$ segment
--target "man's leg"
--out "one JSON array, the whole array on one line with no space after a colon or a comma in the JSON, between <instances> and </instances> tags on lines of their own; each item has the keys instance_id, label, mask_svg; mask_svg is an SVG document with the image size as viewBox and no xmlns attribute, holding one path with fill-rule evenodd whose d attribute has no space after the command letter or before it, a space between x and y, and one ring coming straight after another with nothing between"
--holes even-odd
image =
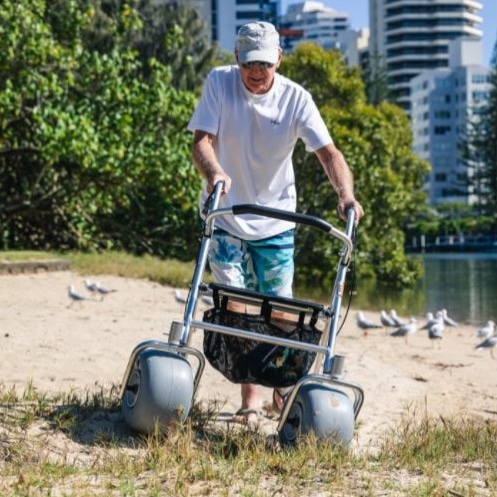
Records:
<instances>
[{"instance_id":1,"label":"man's leg","mask_svg":"<svg viewBox=\"0 0 497 497\"><path fill-rule=\"evenodd\" d=\"M293 293L294 259L294 230L293 229L265 240L253 241L247 242L252 258L256 280L256 290L266 294L288 297L292 297ZM273 390L273 410L279 411L283 407L284 399L285 389ZM248 388L245 393L248 401L252 398L253 394L252 390ZM278 313L278 315L274 312L272 317L278 317L285 318L284 313ZM242 390L242 401L243 399L243 388Z\"/></svg>"},{"instance_id":2,"label":"man's leg","mask_svg":"<svg viewBox=\"0 0 497 497\"><path fill-rule=\"evenodd\" d=\"M212 274L216 282L239 288L255 288L255 277L253 273L252 266L245 242L223 231L219 230L214 232L209 253L209 263ZM257 421L257 412L261 407L258 385L248 384L241 384L241 408L233 419L239 422L253 423ZM246 312L246 307L243 303L229 302L229 309L236 312Z\"/></svg>"},{"instance_id":3,"label":"man's leg","mask_svg":"<svg viewBox=\"0 0 497 497\"><path fill-rule=\"evenodd\" d=\"M256 279L256 285L255 289L259 292L286 297L292 297L293 293L294 261L294 230L288 230L288 231L267 239L247 242L253 265L253 269Z\"/></svg>"},{"instance_id":4,"label":"man's leg","mask_svg":"<svg viewBox=\"0 0 497 497\"><path fill-rule=\"evenodd\" d=\"M223 231L216 231L212 239L209 254L209 265L214 278L217 282L240 288L248 288L270 294L291 297L293 280L294 266L293 260L294 252L294 230L290 230L284 233L267 239L256 241L243 241ZM250 411L260 410L261 404L258 385L252 384L241 384L241 391L242 402L240 411L247 422L252 422ZM282 408L282 399L275 394L273 398L278 408ZM230 309L239 312L244 312L243 308Z\"/></svg>"}]
</instances>

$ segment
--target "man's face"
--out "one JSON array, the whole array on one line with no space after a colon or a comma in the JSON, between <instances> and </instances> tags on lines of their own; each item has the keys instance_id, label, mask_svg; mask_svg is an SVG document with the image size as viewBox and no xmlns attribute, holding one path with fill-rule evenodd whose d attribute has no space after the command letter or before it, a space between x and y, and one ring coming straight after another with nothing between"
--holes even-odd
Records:
<instances>
[{"instance_id":1,"label":"man's face","mask_svg":"<svg viewBox=\"0 0 497 497\"><path fill-rule=\"evenodd\" d=\"M278 61L273 65L263 62L253 62L244 64L238 61L242 81L247 89L254 94L263 94L268 92L273 84L274 76L281 62L281 54Z\"/></svg>"}]
</instances>

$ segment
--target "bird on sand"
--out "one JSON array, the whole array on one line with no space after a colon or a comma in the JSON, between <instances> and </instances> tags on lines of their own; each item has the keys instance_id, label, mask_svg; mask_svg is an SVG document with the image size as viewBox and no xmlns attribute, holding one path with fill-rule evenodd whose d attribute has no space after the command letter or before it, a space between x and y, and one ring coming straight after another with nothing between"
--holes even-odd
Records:
<instances>
[{"instance_id":1,"label":"bird on sand","mask_svg":"<svg viewBox=\"0 0 497 497\"><path fill-rule=\"evenodd\" d=\"M494 352L493 350L497 344L497 335L493 335L487 338L475 347L476 350L489 349L491 357L494 358Z\"/></svg>"},{"instance_id":2,"label":"bird on sand","mask_svg":"<svg viewBox=\"0 0 497 497\"><path fill-rule=\"evenodd\" d=\"M485 325L474 333L474 337L475 336L479 338L488 338L494 335L495 328L495 324L493 320L489 320Z\"/></svg>"},{"instance_id":3,"label":"bird on sand","mask_svg":"<svg viewBox=\"0 0 497 497\"><path fill-rule=\"evenodd\" d=\"M434 343L435 340L440 340L443 338L443 334L445 327L444 321L442 316L441 316L429 327L428 332L428 336L430 340Z\"/></svg>"},{"instance_id":4,"label":"bird on sand","mask_svg":"<svg viewBox=\"0 0 497 497\"><path fill-rule=\"evenodd\" d=\"M78 292L73 284L72 284L67 287L68 296L71 300L71 302L68 306L68 307L72 306L75 302L77 302L81 303L83 301L92 300L94 300L84 296Z\"/></svg>"},{"instance_id":5,"label":"bird on sand","mask_svg":"<svg viewBox=\"0 0 497 497\"><path fill-rule=\"evenodd\" d=\"M186 303L187 299L184 295L180 290L176 289L174 295L177 302L182 304Z\"/></svg>"},{"instance_id":6,"label":"bird on sand","mask_svg":"<svg viewBox=\"0 0 497 497\"><path fill-rule=\"evenodd\" d=\"M97 290L97 286L95 282L93 282L88 278L86 278L85 281L85 286L87 290L91 293L95 293Z\"/></svg>"},{"instance_id":7,"label":"bird on sand","mask_svg":"<svg viewBox=\"0 0 497 497\"><path fill-rule=\"evenodd\" d=\"M364 316L364 314L362 311L358 311L357 314L357 326L363 330L365 335L369 329L375 329L382 328L381 324L376 323Z\"/></svg>"},{"instance_id":8,"label":"bird on sand","mask_svg":"<svg viewBox=\"0 0 497 497\"><path fill-rule=\"evenodd\" d=\"M201 298L202 302L207 305L212 306L214 305L214 301L212 297L213 296L207 295L202 295Z\"/></svg>"},{"instance_id":9,"label":"bird on sand","mask_svg":"<svg viewBox=\"0 0 497 497\"><path fill-rule=\"evenodd\" d=\"M443 319L441 311L437 311L434 316L432 312L427 312L426 317L425 315L426 321L426 323L419 329L422 330L426 329L428 330L435 324L439 323L441 320L443 323Z\"/></svg>"},{"instance_id":10,"label":"bird on sand","mask_svg":"<svg viewBox=\"0 0 497 497\"><path fill-rule=\"evenodd\" d=\"M397 327L404 326L402 325L407 324L403 320L399 318L395 310L393 309L392 308L389 315Z\"/></svg>"},{"instance_id":11,"label":"bird on sand","mask_svg":"<svg viewBox=\"0 0 497 497\"><path fill-rule=\"evenodd\" d=\"M416 318L412 317L411 317L408 323L405 324L399 327L394 331L391 334L391 336L398 337L403 337L407 345L408 342L408 336L411 335L417 331L417 322Z\"/></svg>"},{"instance_id":12,"label":"bird on sand","mask_svg":"<svg viewBox=\"0 0 497 497\"><path fill-rule=\"evenodd\" d=\"M382 310L380 314L380 320L383 326L388 327L395 327L396 325L395 321L387 314L385 310Z\"/></svg>"},{"instance_id":13,"label":"bird on sand","mask_svg":"<svg viewBox=\"0 0 497 497\"><path fill-rule=\"evenodd\" d=\"M420 330L429 329L434 323L435 325L435 318L432 312L427 312L425 316L426 322L420 329Z\"/></svg>"},{"instance_id":14,"label":"bird on sand","mask_svg":"<svg viewBox=\"0 0 497 497\"><path fill-rule=\"evenodd\" d=\"M444 324L448 326L455 327L459 326L457 322L448 316L447 311L446 309L442 309L441 311L444 322Z\"/></svg>"},{"instance_id":15,"label":"bird on sand","mask_svg":"<svg viewBox=\"0 0 497 497\"><path fill-rule=\"evenodd\" d=\"M107 288L97 281L95 284L96 291L101 295L102 295L102 297L111 293L113 293L117 291L116 289L111 289Z\"/></svg>"}]
</instances>

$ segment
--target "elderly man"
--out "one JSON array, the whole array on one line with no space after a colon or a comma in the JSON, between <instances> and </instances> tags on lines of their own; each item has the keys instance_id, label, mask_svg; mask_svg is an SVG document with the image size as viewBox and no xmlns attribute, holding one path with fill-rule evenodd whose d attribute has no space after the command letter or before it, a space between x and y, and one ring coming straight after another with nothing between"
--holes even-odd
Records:
<instances>
[{"instance_id":1,"label":"elderly man","mask_svg":"<svg viewBox=\"0 0 497 497\"><path fill-rule=\"evenodd\" d=\"M323 167L338 198L338 212L344 220L349 207L354 209L358 220L364 215L363 210L354 195L352 174L342 154L336 147L310 93L301 86L278 73L283 55L276 26L266 22L254 22L242 26L238 32L235 49L236 65L218 67L211 71L206 80L201 98L188 126L193 133L193 160L205 183L201 201L201 207L217 182L224 181L224 188L219 207L248 203L292 211L296 210L296 192L292 156L297 140L302 139L308 151L315 153ZM255 216L218 217L209 253L209 263L214 279L220 283L240 288L246 288L273 295L291 297L294 269L294 225L286 221ZM260 405L258 385L243 383L241 387L241 407L234 419L243 422L254 422ZM283 398L276 390L273 396L274 408L282 408Z\"/></svg>"}]
</instances>

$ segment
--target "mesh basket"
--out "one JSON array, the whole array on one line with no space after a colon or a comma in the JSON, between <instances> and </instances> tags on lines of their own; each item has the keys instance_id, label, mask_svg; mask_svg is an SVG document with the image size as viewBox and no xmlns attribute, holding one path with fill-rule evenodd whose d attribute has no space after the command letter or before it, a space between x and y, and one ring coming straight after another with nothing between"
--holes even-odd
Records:
<instances>
[{"instance_id":1,"label":"mesh basket","mask_svg":"<svg viewBox=\"0 0 497 497\"><path fill-rule=\"evenodd\" d=\"M216 332L205 330L203 347L205 355L210 364L232 382L237 383L252 383L274 388L290 386L295 384L300 378L308 373L316 357L316 353L288 347L274 345L251 339L247 339ZM270 309L261 314L248 314L231 311L224 308L215 307L204 312L203 321L238 329L315 344L319 343L322 332L316 328L317 315L313 315L309 323L305 323L305 313L301 313L298 322L272 317Z\"/></svg>"}]
</instances>

